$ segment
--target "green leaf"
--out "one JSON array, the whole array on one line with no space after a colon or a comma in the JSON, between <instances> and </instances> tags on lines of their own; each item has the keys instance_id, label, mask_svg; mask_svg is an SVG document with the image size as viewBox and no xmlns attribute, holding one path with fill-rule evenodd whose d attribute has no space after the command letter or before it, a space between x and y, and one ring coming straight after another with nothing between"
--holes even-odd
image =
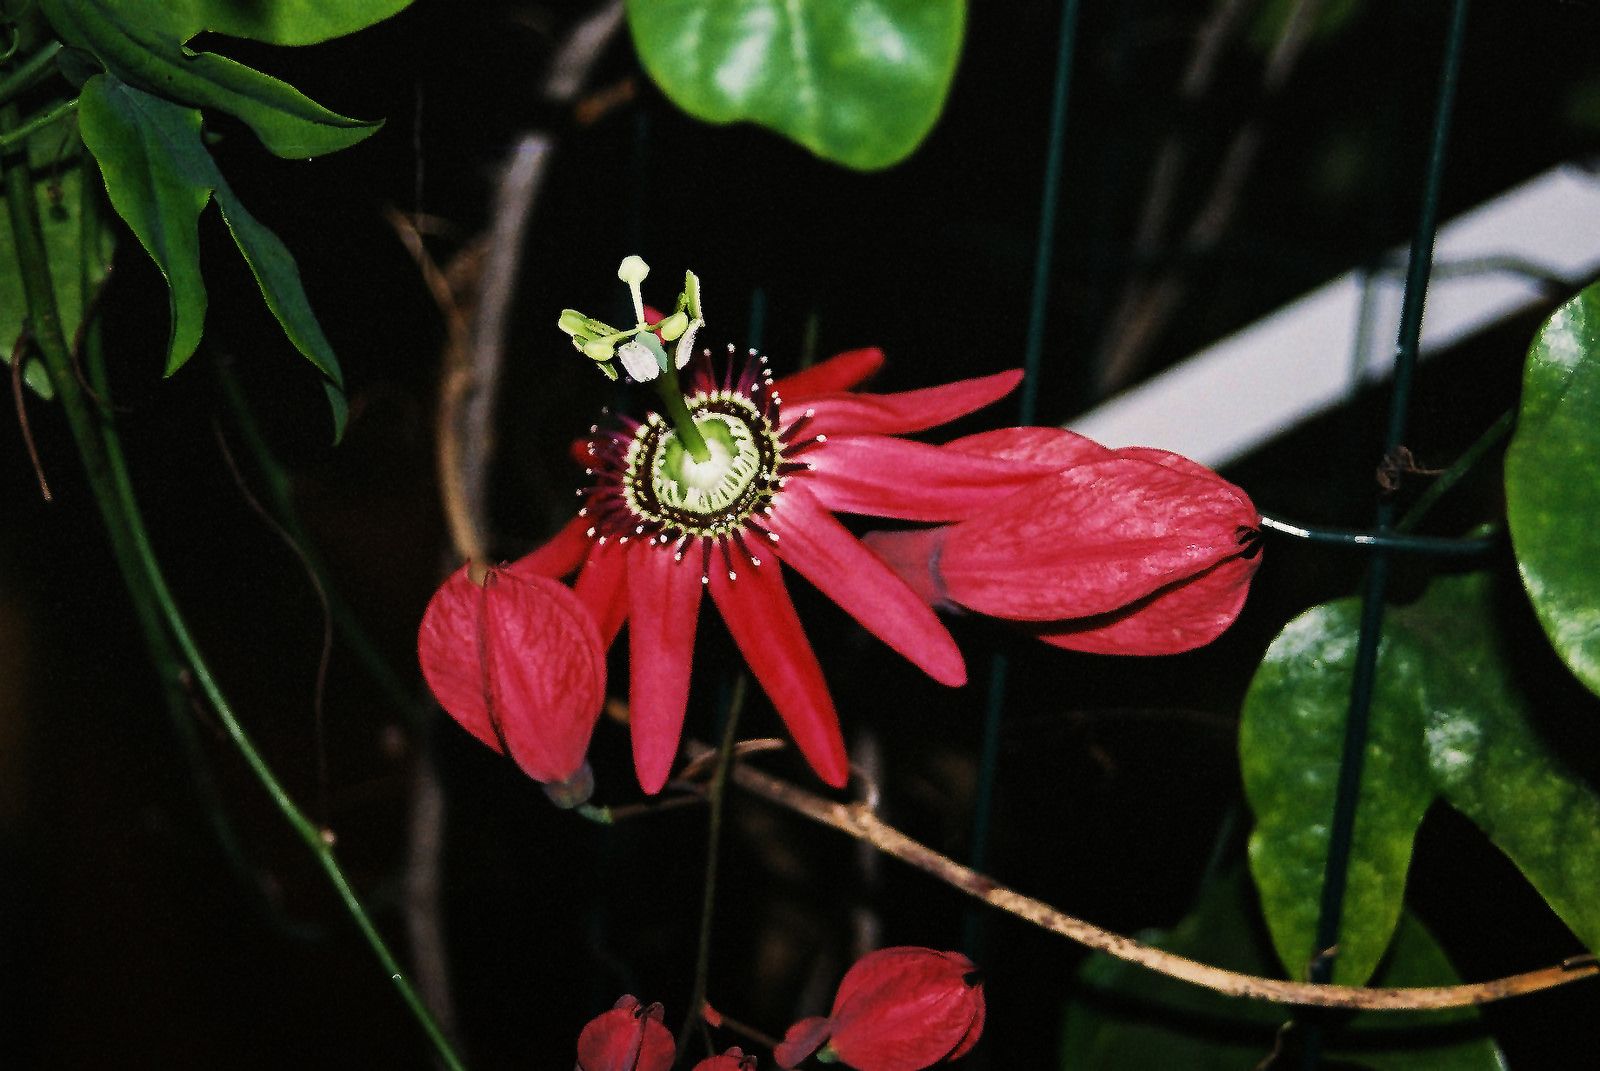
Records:
<instances>
[{"instance_id":1,"label":"green leaf","mask_svg":"<svg viewBox=\"0 0 1600 1071\"><path fill-rule=\"evenodd\" d=\"M1486 574L1436 580L1421 600L1396 612L1396 623L1425 654L1426 745L1433 778L1441 794L1510 858L1549 905L1590 950L1600 952L1600 795L1551 751L1531 719L1528 700L1516 684L1511 649L1496 623L1505 619Z\"/></svg>"},{"instance_id":2,"label":"green leaf","mask_svg":"<svg viewBox=\"0 0 1600 1071\"><path fill-rule=\"evenodd\" d=\"M714 123L750 120L775 130L826 159L864 170L888 167L909 155L933 127L946 100L960 52L965 18L963 0L630 0L626 7L633 38L646 71L674 103L697 118Z\"/></svg>"},{"instance_id":3,"label":"green leaf","mask_svg":"<svg viewBox=\"0 0 1600 1071\"><path fill-rule=\"evenodd\" d=\"M384 20L410 6L411 0L243 0L143 0L157 11L165 26L180 42L206 30L230 36L289 46L308 45L353 33Z\"/></svg>"},{"instance_id":4,"label":"green leaf","mask_svg":"<svg viewBox=\"0 0 1600 1071\"><path fill-rule=\"evenodd\" d=\"M54 291L64 333L70 341L81 326L84 310L107 277L115 242L112 234L102 228L90 241L90 248L85 251L81 207L83 188L82 150L70 139L64 156L55 155L62 139L61 131L42 131L29 140L29 162ZM0 356L7 362L24 326L26 304L16 257L0 254ZM31 356L24 365L23 380L42 397L50 398L54 392L42 362ZM15 249L9 214L0 210L0 250Z\"/></svg>"},{"instance_id":5,"label":"green leaf","mask_svg":"<svg viewBox=\"0 0 1600 1071\"><path fill-rule=\"evenodd\" d=\"M334 419L336 440L342 433L347 413L338 361L311 308L293 256L279 238L251 215L229 186L202 142L200 113L128 86L108 74L95 76L84 86L79 111L85 142L100 162L111 202L168 278L172 298L173 330L166 369L169 375L191 357L202 334L206 298L198 260L198 215L213 194L234 239L260 286L264 299L291 343L322 372Z\"/></svg>"},{"instance_id":6,"label":"green leaf","mask_svg":"<svg viewBox=\"0 0 1600 1071\"><path fill-rule=\"evenodd\" d=\"M1246 694L1240 728L1240 750L1245 791L1258 822L1250 840L1250 862L1276 948L1291 976L1300 977L1317 954L1316 929L1349 700L1360 608L1353 598L1314 608L1290 623L1271 645ZM1421 669L1418 651L1389 633L1380 646L1377 677L1340 931L1333 980L1346 984L1363 984L1377 965L1399 918L1415 833L1434 794L1422 744Z\"/></svg>"},{"instance_id":7,"label":"green leaf","mask_svg":"<svg viewBox=\"0 0 1600 1071\"><path fill-rule=\"evenodd\" d=\"M193 355L202 335L207 299L199 261L198 219L219 176L200 139L201 113L129 87L110 75L96 75L85 84L80 95L79 124L85 144L99 162L108 197L168 281L172 330L167 351L166 374L172 374Z\"/></svg>"},{"instance_id":8,"label":"green leaf","mask_svg":"<svg viewBox=\"0 0 1600 1071\"><path fill-rule=\"evenodd\" d=\"M1233 998L1171 979L1098 953L1080 971L1079 995L1067 1008L1060 1065L1065 1071L1243 1071L1256 1067L1278 1042L1278 1029L1290 1015L1285 1008ZM1437 1012L1365 1013L1348 1018L1330 1031L1325 1052L1330 1061L1348 1060L1375 1071L1502 1071L1506 1064L1496 1045L1482 1030L1478 1009L1464 1008ZM1242 873L1207 888L1194 912L1154 943L1168 951L1247 973L1272 975L1276 967L1270 945L1259 929L1255 900ZM1440 948L1420 923L1407 913L1401 917L1392 949L1374 981L1386 986L1447 985L1460 981Z\"/></svg>"},{"instance_id":9,"label":"green leaf","mask_svg":"<svg viewBox=\"0 0 1600 1071\"><path fill-rule=\"evenodd\" d=\"M248 124L271 153L287 158L306 158L346 148L373 134L382 124L347 118L320 106L284 82L215 54L192 52L164 26L155 6L118 4L110 0L40 0L41 8L67 43L90 51L122 81L170 101L223 111Z\"/></svg>"},{"instance_id":10,"label":"green leaf","mask_svg":"<svg viewBox=\"0 0 1600 1071\"><path fill-rule=\"evenodd\" d=\"M1594 520L1600 513L1600 283L1587 288L1556 311L1535 337L1526 362L1518 424L1505 458L1507 513L1513 546L1523 582L1546 634L1567 666L1591 690L1600 695L1600 526Z\"/></svg>"}]
</instances>

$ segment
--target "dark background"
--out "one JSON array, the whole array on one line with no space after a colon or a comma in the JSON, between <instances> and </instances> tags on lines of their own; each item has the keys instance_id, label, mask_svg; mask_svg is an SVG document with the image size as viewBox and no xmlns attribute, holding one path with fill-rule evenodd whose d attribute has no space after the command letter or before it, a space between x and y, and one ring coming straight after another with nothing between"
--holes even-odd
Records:
<instances>
[{"instance_id":1,"label":"dark background","mask_svg":"<svg viewBox=\"0 0 1600 1071\"><path fill-rule=\"evenodd\" d=\"M442 331L437 311L382 210L425 211L453 228L431 241L440 259L484 225L494 171L520 130L554 129L560 145L531 223L503 399L495 504L497 551L522 553L560 523L577 480L563 447L614 395L553 329L559 308L614 309L620 256L641 252L664 280L691 266L706 287L712 341L743 338L754 303L776 366L798 361L810 322L820 354L877 343L891 359L877 386L894 390L1019 364L1035 245L1058 11L1052 2L978 3L945 117L910 161L880 174L852 174L751 126L708 127L675 110L642 76L625 35L606 52L591 88L633 84L633 97L587 125L537 99L532 87L577 5L419 2L410 11L355 37L302 51L202 42L286 79L343 114L387 117L387 128L355 149L308 163L281 162L229 127L214 152L241 197L292 249L352 389L351 429L333 449L319 386L269 317L214 212L203 221L211 307L203 352L172 380L160 380L167 305L159 274L125 241L103 311L133 471L169 578L228 694L296 795L338 832L341 858L405 958L399 912L410 769L430 747L446 788L445 909L460 1046L472 1067L569 1067L578 1028L625 991L665 1003L674 1028L688 999L703 858L704 812L694 807L605 829L553 810L531 783L439 716L419 734L337 649L326 698L328 784L319 787L311 699L323 625L300 565L248 507L218 449L214 420L228 427L213 368L225 361L243 381L315 537L368 629L412 687L414 626L446 562L431 431ZM60 414L35 400L31 422L58 499L43 504L14 429L0 470L0 1064L27 1068L429 1066L427 1045L313 865L198 703L206 763L247 858L242 873L219 848L163 705ZM1083 5L1039 403L1040 422L1061 423L1091 405L1094 364L1117 289L1135 272L1178 270L1186 297L1144 371L1157 369L1408 237L1416 209L1447 4L1329 3L1335 22L1309 46L1280 95L1262 98L1260 45L1235 39L1206 100L1183 104L1175 91L1206 4L1141 0ZM809 590L796 594L854 744L870 735L882 751L886 816L945 852L967 855L987 664L999 649L1012 659L989 870L1000 880L1122 933L1172 924L1188 910L1208 868L1238 860L1246 828L1232 731L1241 695L1267 642L1299 609L1354 591L1362 561L1351 553L1272 542L1241 622L1213 647L1177 658L1131 662L1052 652L973 621L955 623L975 683L955 693L929 683ZM987 968L991 1021L974 1066L1048 1067L1079 949L996 915L975 926L959 896L888 860L864 870L851 843L735 793L724 851L710 1001L773 1035L825 1001L847 961L853 910L876 916L885 942L968 948ZM1592 154L1599 129L1594 3L1474 4L1444 198L1446 217L1558 162ZM1581 949L1513 870L1467 823L1441 812L1424 823L1410 900L1468 979L1545 965ZM1368 524L1386 397L1376 392L1275 442L1229 471L1263 509L1315 523ZM1424 463L1445 464L1515 399L1521 359L1542 312L1523 316L1424 368L1408 443ZM1190 151L1175 218L1193 214L1232 130L1259 119L1265 145L1224 238L1209 248L1133 250L1130 237L1158 146L1177 135ZM1491 1009L1487 1017L1516 1068L1579 1066L1600 1004L1592 984ZM732 649L708 616L687 733L709 738ZM624 730L603 723L594 749L602 802L632 801ZM1492 470L1439 511L1434 530L1456 532L1500 509ZM1581 707L1572 754L1596 755L1592 702L1570 696L1553 668L1551 701ZM757 694L743 724L752 735L780 731ZM1010 401L959 430L1014 421Z\"/></svg>"}]
</instances>

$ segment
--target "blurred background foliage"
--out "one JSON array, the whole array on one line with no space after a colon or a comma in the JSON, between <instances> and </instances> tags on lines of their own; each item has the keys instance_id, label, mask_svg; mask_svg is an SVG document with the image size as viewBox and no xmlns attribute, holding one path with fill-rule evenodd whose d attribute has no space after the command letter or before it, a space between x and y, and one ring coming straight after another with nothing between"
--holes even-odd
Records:
<instances>
[{"instance_id":1,"label":"blurred background foliage","mask_svg":"<svg viewBox=\"0 0 1600 1071\"><path fill-rule=\"evenodd\" d=\"M523 552L566 516L577 479L564 447L614 395L553 327L560 307L606 310L619 256L637 251L667 275L691 266L707 287L708 341L758 339L780 368L856 345L884 346L889 390L1017 365L1026 321L1059 6L1042 0L973 5L945 114L906 163L854 173L751 125L707 126L673 107L644 74L626 33L613 39L577 108L550 106L530 89L585 4L422 0L390 22L305 50L229 41L228 54L277 74L343 114L388 119L376 138L311 163L270 159L225 120L212 151L242 199L295 250L312 302L343 365L352 403L346 442L330 447L322 391L279 332L220 226L201 231L212 301L202 358L163 382L167 302L161 277L124 244L102 309L125 435L159 550L205 650L291 788L338 833L340 852L388 931L400 940L413 758L431 748L444 784L443 898L458 1032L472 1067L566 1067L579 1026L625 990L684 1014L698 905L704 816L693 807L604 829L552 810L536 787L438 717L421 733L337 651L326 700L328 785L319 787L311 699L323 626L301 566L249 508L218 446L217 425L237 448L213 367L225 363L242 381L341 589L408 682L419 612L446 564L432 453L442 319L384 212L420 214L441 262L486 225L495 175L518 133L539 126L560 139L529 229L501 407L493 505L498 554ZM63 423L36 400L31 423L58 498L44 504L14 429L0 471L0 1050L22 1067L235 1067L428 1066L426 1046L296 842L196 703L207 766L242 841L242 869L221 850L168 722ZM1289 60L1282 51L1295 0L1083 4L1039 408L1041 422L1071 421L1113 382L1132 383L1404 239L1413 225L1446 5L1327 0ZM1268 641L1300 609L1352 591L1362 561L1338 550L1273 543L1240 624L1210 649L1145 663L1023 647L1001 629L957 621L976 684L956 693L932 686L818 598L798 600L856 744L876 747L888 818L958 858L968 847L986 651L1008 650L1012 666L989 868L999 879L1119 931L1172 926L1195 906L1203 879L1238 859L1245 830L1234 733L1241 696ZM873 926L883 942L962 947L989 967L990 1027L970 1066L1048 1066L1056 1052L1080 951L1003 918L972 925L955 894L747 798L733 797L709 999L726 1013L774 1032L824 998L850 957L853 928ZM1600 5L1573 0L1481 1L1473 11L1442 207L1447 217L1561 161L1589 159L1600 138L1600 77L1591 58ZM1555 961L1575 950L1566 931L1470 825L1437 811L1424 820L1409 903L1463 976L1476 979ZM1265 509L1324 524L1366 524L1381 433L1381 397L1366 396L1277 440L1228 471ZM1422 463L1446 464L1511 402L1540 309L1424 367L1409 446ZM1598 997L1591 985L1487 1010L1512 1067L1553 1066L1590 1043ZM1169 279L1178 295L1125 370L1110 375L1128 289ZM1186 240L1242 130L1260 140L1221 227ZM730 644L709 627L687 731L710 737ZM624 732L604 723L595 747L602 801L631 799ZM1485 473L1439 511L1441 531L1498 512L1498 481ZM1140 236L1162 155L1178 155L1167 226ZM1563 725L1567 754L1600 756L1593 728ZM743 727L762 734L778 724L754 698ZM1216 38L1210 74L1194 79L1199 43ZM1553 669L1548 701L1571 698ZM1003 405L970 429L1010 419Z\"/></svg>"}]
</instances>

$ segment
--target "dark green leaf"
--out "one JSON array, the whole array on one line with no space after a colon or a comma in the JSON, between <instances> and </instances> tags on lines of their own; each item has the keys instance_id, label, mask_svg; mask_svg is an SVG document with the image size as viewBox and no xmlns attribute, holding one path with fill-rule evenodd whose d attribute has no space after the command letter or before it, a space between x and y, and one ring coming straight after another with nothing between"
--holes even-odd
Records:
<instances>
[{"instance_id":1,"label":"dark green leaf","mask_svg":"<svg viewBox=\"0 0 1600 1071\"><path fill-rule=\"evenodd\" d=\"M1257 821L1250 845L1250 862L1274 942L1287 970L1298 978L1318 952L1316 930L1348 706L1360 608L1353 599L1312 608L1288 625L1269 649L1246 695L1240 729L1240 751L1245 789ZM1365 983L1381 957L1400 916L1405 881L1417 827L1434 794L1422 745L1421 666L1415 649L1389 635L1379 649L1379 664L1339 939L1333 979L1346 984Z\"/></svg>"},{"instance_id":2,"label":"dark green leaf","mask_svg":"<svg viewBox=\"0 0 1600 1071\"><path fill-rule=\"evenodd\" d=\"M150 0L161 12L164 25L182 42L203 30L280 45L307 45L352 33L384 20L409 6L412 0L245 0Z\"/></svg>"},{"instance_id":3,"label":"dark green leaf","mask_svg":"<svg viewBox=\"0 0 1600 1071\"><path fill-rule=\"evenodd\" d=\"M1600 526L1594 522L1600 515L1600 284L1595 284L1562 306L1543 326L1535 338L1526 363L1518 424L1505 458L1507 512L1513 546L1526 589L1548 637L1568 667L1593 691L1600 695Z\"/></svg>"},{"instance_id":4,"label":"dark green leaf","mask_svg":"<svg viewBox=\"0 0 1600 1071\"><path fill-rule=\"evenodd\" d=\"M91 52L122 81L170 101L223 111L247 123L271 152L286 158L310 157L349 147L374 133L382 123L349 119L320 106L287 84L216 54L191 52L150 13L156 9L115 4L110 0L40 0L42 9L66 42Z\"/></svg>"},{"instance_id":5,"label":"dark green leaf","mask_svg":"<svg viewBox=\"0 0 1600 1071\"><path fill-rule=\"evenodd\" d=\"M772 128L822 157L858 169L884 168L908 156L930 131L943 107L960 53L965 17L965 0L630 0L626 6L633 38L646 70L674 103L696 117L716 124L747 120Z\"/></svg>"},{"instance_id":6,"label":"dark green leaf","mask_svg":"<svg viewBox=\"0 0 1600 1071\"><path fill-rule=\"evenodd\" d=\"M1067 1010L1060 1066L1066 1071L1246 1071L1257 1066L1279 1041L1278 1030L1290 1015L1285 1008L1227 997L1147 971L1098 953L1081 970L1079 994ZM1387 1071L1502 1071L1503 1057L1482 1030L1476 1008L1427 1013L1364 1013L1341 1022L1329 1032L1326 1053L1330 1061ZM1205 892L1196 910L1156 943L1169 951L1245 973L1275 975L1274 954L1257 921L1257 907L1243 874L1219 882ZM1391 950L1374 981L1385 986L1450 985L1459 980L1442 951L1420 923L1408 914L1402 915Z\"/></svg>"},{"instance_id":7,"label":"dark green leaf","mask_svg":"<svg viewBox=\"0 0 1600 1071\"><path fill-rule=\"evenodd\" d=\"M109 198L168 281L172 327L165 369L169 375L191 358L202 336L207 298L199 260L198 219L219 176L200 140L201 113L129 87L110 75L96 75L85 84L80 96L79 123L85 144L98 160Z\"/></svg>"},{"instance_id":8,"label":"dark green leaf","mask_svg":"<svg viewBox=\"0 0 1600 1071\"><path fill-rule=\"evenodd\" d=\"M84 309L107 275L114 246L113 236L103 228L89 238L86 250L82 227L81 205L83 181L80 147L69 138L65 157L55 155L62 138L61 131L44 131L29 140L29 159L53 287L63 330L70 341L81 325ZM11 351L23 327L25 303L16 257L0 254L0 357L9 362ZM32 357L24 365L23 380L42 397L51 398L53 391L42 362ZM0 210L0 250L14 249L9 213Z\"/></svg>"},{"instance_id":9,"label":"dark green leaf","mask_svg":"<svg viewBox=\"0 0 1600 1071\"><path fill-rule=\"evenodd\" d=\"M1440 793L1507 854L1551 907L1590 949L1600 953L1600 794L1554 755L1531 721L1527 699L1515 684L1510 651L1496 624L1505 617L1495 605L1487 575L1435 580L1421 601L1396 612L1397 623L1425 653L1426 744L1433 777Z\"/></svg>"}]
</instances>

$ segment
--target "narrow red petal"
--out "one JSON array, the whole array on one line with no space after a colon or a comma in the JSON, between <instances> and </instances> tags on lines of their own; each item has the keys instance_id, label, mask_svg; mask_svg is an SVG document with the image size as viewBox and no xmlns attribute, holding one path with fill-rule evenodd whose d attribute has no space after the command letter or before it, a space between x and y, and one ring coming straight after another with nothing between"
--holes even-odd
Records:
<instances>
[{"instance_id":1,"label":"narrow red petal","mask_svg":"<svg viewBox=\"0 0 1600 1071\"><path fill-rule=\"evenodd\" d=\"M630 670L630 725L635 766L640 785L647 794L657 794L665 783L677 752L688 698L694 641L702 588L698 562L675 561L672 548L638 540L628 547L629 652Z\"/></svg>"},{"instance_id":2,"label":"narrow red petal","mask_svg":"<svg viewBox=\"0 0 1600 1071\"><path fill-rule=\"evenodd\" d=\"M933 607L951 605L936 566L942 554L944 538L951 526L943 525L934 527L891 531L869 531L862 536L862 543L887 564L904 583L924 602Z\"/></svg>"},{"instance_id":3,"label":"narrow red petal","mask_svg":"<svg viewBox=\"0 0 1600 1071\"><path fill-rule=\"evenodd\" d=\"M884 362L883 352L877 346L842 352L810 367L778 379L774 386L784 405L792 405L820 395L850 390L877 372Z\"/></svg>"},{"instance_id":4,"label":"narrow red petal","mask_svg":"<svg viewBox=\"0 0 1600 1071\"><path fill-rule=\"evenodd\" d=\"M800 481L793 482L785 490L768 522L780 541L773 545L781 559L802 574L864 627L943 685L958 686L966 683L965 663L953 640L927 604L881 560L819 506Z\"/></svg>"},{"instance_id":5,"label":"narrow red petal","mask_svg":"<svg viewBox=\"0 0 1600 1071\"><path fill-rule=\"evenodd\" d=\"M1174 583L1115 613L1040 626L1033 634L1043 642L1065 649L1099 654L1160 655L1181 653L1210 643L1235 621L1248 595L1250 580L1260 560L1234 556L1193 577Z\"/></svg>"},{"instance_id":6,"label":"narrow red petal","mask_svg":"<svg viewBox=\"0 0 1600 1071\"><path fill-rule=\"evenodd\" d=\"M585 517L574 517L548 541L532 552L507 566L505 571L514 575L536 575L558 579L575 571L592 549L592 541L585 535L590 523Z\"/></svg>"},{"instance_id":7,"label":"narrow red petal","mask_svg":"<svg viewBox=\"0 0 1600 1071\"><path fill-rule=\"evenodd\" d=\"M929 388L890 394L842 393L815 397L804 408L811 413L806 432L830 434L851 433L903 434L924 430L952 421L993 403L1011 392L1022 379L1022 370L1010 370L985 377L968 379ZM786 413L793 416L797 409L791 406Z\"/></svg>"},{"instance_id":8,"label":"narrow red petal","mask_svg":"<svg viewBox=\"0 0 1600 1071\"><path fill-rule=\"evenodd\" d=\"M1241 552L1240 536L1258 523L1255 511L1235 488L1215 476L1203 479L1169 467L1131 458L1118 458L1072 468L1045 479L949 532L938 566L950 598L972 610L1016 620L1053 621L1111 612Z\"/></svg>"},{"instance_id":9,"label":"narrow red petal","mask_svg":"<svg viewBox=\"0 0 1600 1071\"><path fill-rule=\"evenodd\" d=\"M591 553L574 586L576 596L589 610L598 626L603 649L609 649L628 614L626 545L612 540L601 544L590 539Z\"/></svg>"},{"instance_id":10,"label":"narrow red petal","mask_svg":"<svg viewBox=\"0 0 1600 1071\"><path fill-rule=\"evenodd\" d=\"M1002 459L1033 462L1063 469L1116 457L1114 452L1087 438L1065 429L1056 427L1006 427L959 438L946 444L947 448Z\"/></svg>"},{"instance_id":11,"label":"narrow red petal","mask_svg":"<svg viewBox=\"0 0 1600 1071\"><path fill-rule=\"evenodd\" d=\"M825 782L842 788L848 778L848 762L836 713L823 674L787 594L777 561L754 566L743 555L733 554L735 580L723 569L713 568L710 578L711 593L733 638L808 762Z\"/></svg>"},{"instance_id":12,"label":"narrow red petal","mask_svg":"<svg viewBox=\"0 0 1600 1071\"><path fill-rule=\"evenodd\" d=\"M994 506L1009 495L1055 469L1032 463L1007 461L896 438L874 435L839 435L798 455L811 469L797 478L806 480L822 505L828 510L919 521L948 521L966 518Z\"/></svg>"}]
</instances>

